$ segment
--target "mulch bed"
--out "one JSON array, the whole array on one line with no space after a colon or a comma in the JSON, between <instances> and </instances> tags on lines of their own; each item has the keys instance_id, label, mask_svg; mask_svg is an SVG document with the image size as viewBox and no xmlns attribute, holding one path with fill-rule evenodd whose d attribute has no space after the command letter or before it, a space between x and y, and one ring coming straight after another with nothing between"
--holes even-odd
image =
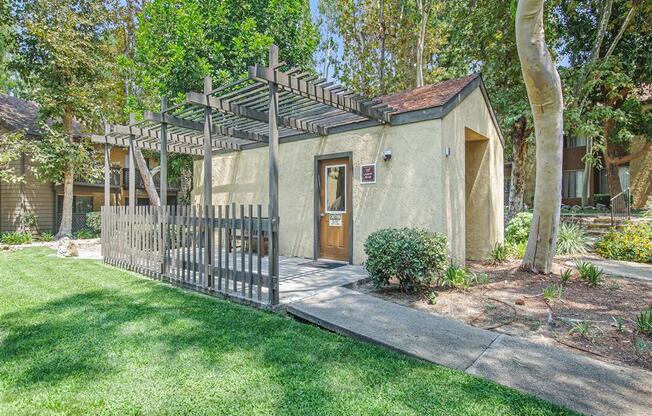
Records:
<instances>
[{"instance_id":1,"label":"mulch bed","mask_svg":"<svg viewBox=\"0 0 652 416\"><path fill-rule=\"evenodd\" d=\"M512 335L528 337L534 341L557 346L607 361L626 364L652 370L652 337L638 332L635 320L641 311L652 306L652 284L607 275L597 287L591 288L575 274L565 286L562 296L548 303L544 300L543 293L545 287L562 284L559 275L563 267L555 263L555 273L548 276L533 274L519 270L519 262L514 261L497 265L480 262L471 262L467 265L476 273L486 273L489 277L488 283L474 286L467 289L433 288L438 294L435 304L430 304L427 299L428 291L417 293L405 293L395 284L379 289L369 283L355 289L402 305L456 319L474 326Z\"/></svg>"}]
</instances>

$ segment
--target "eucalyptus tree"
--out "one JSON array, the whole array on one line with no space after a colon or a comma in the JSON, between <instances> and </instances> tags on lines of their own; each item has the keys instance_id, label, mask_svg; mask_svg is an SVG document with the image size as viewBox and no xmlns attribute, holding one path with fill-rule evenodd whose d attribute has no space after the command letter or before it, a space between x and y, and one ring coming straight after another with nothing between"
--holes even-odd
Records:
<instances>
[{"instance_id":1,"label":"eucalyptus tree","mask_svg":"<svg viewBox=\"0 0 652 416\"><path fill-rule=\"evenodd\" d=\"M445 2L443 19L445 23L446 43L439 58L439 64L447 69L449 73L459 76L472 72L481 72L499 123L506 137L505 149L506 159L511 160L511 176L507 219L524 209L524 197L530 171L534 128L525 85L523 81L516 44L515 27L515 1L494 0L452 1ZM555 6L553 1L544 6L544 21L547 37L553 53L561 43L559 22L555 17Z\"/></svg>"},{"instance_id":2,"label":"eucalyptus tree","mask_svg":"<svg viewBox=\"0 0 652 416\"><path fill-rule=\"evenodd\" d=\"M115 94L119 85L115 76L115 61L114 28L110 18L114 5L98 0L24 0L13 4L12 15L16 22L16 51L12 55L11 63L28 85L28 96L39 104L40 115L44 129L44 138L36 149L40 176L64 185L63 214L57 237L71 234L72 223L73 185L75 176L88 175L93 157L88 153L89 147L85 138L76 134L87 128L96 129L102 117L110 117L114 110Z\"/></svg>"},{"instance_id":3,"label":"eucalyptus tree","mask_svg":"<svg viewBox=\"0 0 652 416\"><path fill-rule=\"evenodd\" d=\"M640 100L640 90L652 81L652 2L637 0L591 0L579 3L571 0L562 0L560 6L565 39L563 52L568 58L570 65L562 71L562 77L566 80L568 100L566 114L567 135L587 138L583 195L583 203L587 204L591 173L596 165L606 170L610 194L614 196L622 190L618 171L619 167L646 154L652 147L652 114ZM642 145L638 150L633 147L636 138L642 138Z\"/></svg>"},{"instance_id":4,"label":"eucalyptus tree","mask_svg":"<svg viewBox=\"0 0 652 416\"><path fill-rule=\"evenodd\" d=\"M523 261L523 268L536 272L549 273L552 268L552 261L555 255L560 216L562 171L563 107L562 85L560 77L546 43L544 27L544 0L519 0L516 13L515 32L519 58L533 116L536 140L536 180L532 223L525 255Z\"/></svg>"},{"instance_id":5,"label":"eucalyptus tree","mask_svg":"<svg viewBox=\"0 0 652 416\"><path fill-rule=\"evenodd\" d=\"M365 95L374 96L416 87L439 80L448 74L437 63L438 54L444 43L442 15L444 3L431 0L400 0L396 1L358 0L320 0L319 10L322 11L321 19L328 21L328 28L342 41L342 55L337 62L339 79L342 83Z\"/></svg>"}]
</instances>

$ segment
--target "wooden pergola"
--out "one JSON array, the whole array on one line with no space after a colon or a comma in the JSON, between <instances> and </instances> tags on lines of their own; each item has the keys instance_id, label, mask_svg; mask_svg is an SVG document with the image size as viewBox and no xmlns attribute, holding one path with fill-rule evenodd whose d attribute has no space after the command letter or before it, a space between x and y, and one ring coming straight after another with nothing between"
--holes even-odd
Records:
<instances>
[{"instance_id":1,"label":"wooden pergola","mask_svg":"<svg viewBox=\"0 0 652 416\"><path fill-rule=\"evenodd\" d=\"M379 100L368 99L338 85L297 69L285 72L278 69L286 64L279 61L278 46L272 45L269 54L269 67L251 66L246 78L214 89L210 78L204 79L204 92L187 92L183 103L168 107L166 100L162 100L160 112L144 112L144 121L136 122L132 117L129 125L106 124L104 135L92 135L92 142L105 144L105 205L109 200L109 146L129 147L130 172L129 183L129 206L135 207L135 185L134 148L154 150L160 152L160 201L167 202L167 169L168 153L180 153L203 157L204 164L203 193L205 206L212 206L212 153L224 150L240 150L249 146L262 144L269 146L269 201L268 214L274 231L278 230L279 203L278 199L279 139L328 135L331 129L345 125L368 121L382 124L389 121L389 113L394 110ZM273 232L270 241L270 258L276 259L274 271L278 271L278 232Z\"/></svg>"}]
</instances>

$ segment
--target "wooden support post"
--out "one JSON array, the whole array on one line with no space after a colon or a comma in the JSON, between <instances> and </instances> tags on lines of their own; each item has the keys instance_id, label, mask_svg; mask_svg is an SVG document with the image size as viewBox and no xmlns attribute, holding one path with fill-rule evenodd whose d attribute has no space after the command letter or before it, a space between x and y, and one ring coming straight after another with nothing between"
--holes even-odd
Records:
<instances>
[{"instance_id":1,"label":"wooden support post","mask_svg":"<svg viewBox=\"0 0 652 416\"><path fill-rule=\"evenodd\" d=\"M212 200L212 141L211 137L212 117L211 113L212 109L208 106L204 106L204 120L203 131L204 139L203 160L204 164L203 169L204 173L203 178L203 187L205 212L207 213L211 210L213 205ZM206 228L207 232L205 234L206 267L204 275L205 281L201 283L206 287L212 287L212 269L208 266L213 263L214 252L213 245L213 224L209 224L208 216L205 216ZM213 90L211 77L205 77L204 82L204 93L206 97L206 103L208 103L208 94Z\"/></svg>"},{"instance_id":2,"label":"wooden support post","mask_svg":"<svg viewBox=\"0 0 652 416\"><path fill-rule=\"evenodd\" d=\"M110 163L110 145L107 143L105 143L104 148L104 206L109 207L110 205L110 188L111 184L110 182L111 178ZM108 125L105 125L105 133L108 134Z\"/></svg>"},{"instance_id":3,"label":"wooden support post","mask_svg":"<svg viewBox=\"0 0 652 416\"><path fill-rule=\"evenodd\" d=\"M136 181L135 143L135 137L133 134L129 136L129 151L128 155L129 165L129 206L127 211L129 220L128 222L132 223L135 217L136 197L135 185ZM129 229L129 240L128 244L129 250L129 261L131 265L133 265L134 255L134 243L135 241L134 228L130 226ZM135 122L135 113L130 113L130 123L132 126Z\"/></svg>"},{"instance_id":4,"label":"wooden support post","mask_svg":"<svg viewBox=\"0 0 652 416\"><path fill-rule=\"evenodd\" d=\"M160 184L159 182L160 192L159 220L160 238L159 243L160 255L161 277L164 278L167 274L167 216L168 208L167 210L168 172L168 146L167 123L162 121L160 131L161 138L160 157L160 170L159 174ZM162 97L161 102L161 112L167 111L168 103L167 97Z\"/></svg>"},{"instance_id":5,"label":"wooden support post","mask_svg":"<svg viewBox=\"0 0 652 416\"><path fill-rule=\"evenodd\" d=\"M279 136L277 123L278 107L278 85L271 80L268 84L269 88L269 207L268 212L270 223L268 270L270 283L269 290L269 302L273 305L279 304L279 239L278 235L279 225L279 187L278 183L279 161ZM279 59L279 55L278 46L272 44L269 51L269 67L274 68L278 65Z\"/></svg>"},{"instance_id":6,"label":"wooden support post","mask_svg":"<svg viewBox=\"0 0 652 416\"><path fill-rule=\"evenodd\" d=\"M167 131L167 123L162 122L160 131L161 137L160 164L160 171L159 175L160 181L160 194L161 206L167 205L168 180L167 181L168 161L168 157L167 146L168 142ZM161 112L164 112L168 106L168 102L166 97L161 98Z\"/></svg>"},{"instance_id":7,"label":"wooden support post","mask_svg":"<svg viewBox=\"0 0 652 416\"><path fill-rule=\"evenodd\" d=\"M135 188L136 184L136 168L137 170L135 159L135 136L130 134L129 139L129 151L128 155L129 165L129 189L128 193L129 197L129 206L132 214L136 205L136 192ZM130 123L132 126L135 122L135 114L131 112L130 117Z\"/></svg>"}]
</instances>

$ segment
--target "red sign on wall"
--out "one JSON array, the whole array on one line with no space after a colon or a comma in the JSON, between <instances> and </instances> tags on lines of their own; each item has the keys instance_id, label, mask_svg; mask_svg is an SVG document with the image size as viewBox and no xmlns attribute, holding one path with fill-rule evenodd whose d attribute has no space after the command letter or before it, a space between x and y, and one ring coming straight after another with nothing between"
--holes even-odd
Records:
<instances>
[{"instance_id":1,"label":"red sign on wall","mask_svg":"<svg viewBox=\"0 0 652 416\"><path fill-rule=\"evenodd\" d=\"M360 176L360 180L362 184L367 184L376 183L376 164L369 164L365 165L361 165Z\"/></svg>"}]
</instances>

